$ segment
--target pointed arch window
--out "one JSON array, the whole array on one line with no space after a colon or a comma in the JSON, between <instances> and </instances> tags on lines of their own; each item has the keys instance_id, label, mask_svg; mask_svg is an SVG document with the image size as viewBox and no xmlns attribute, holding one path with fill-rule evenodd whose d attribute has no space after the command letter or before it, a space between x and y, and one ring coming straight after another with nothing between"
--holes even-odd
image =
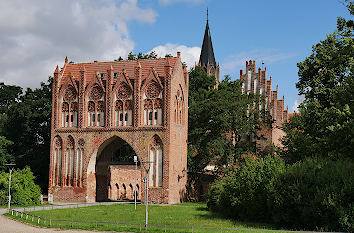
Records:
<instances>
[{"instance_id":1,"label":"pointed arch window","mask_svg":"<svg viewBox=\"0 0 354 233\"><path fill-rule=\"evenodd\" d=\"M143 96L144 111L143 116L144 114L144 125L162 125L162 118L163 114L162 107L162 89L157 82L153 81L152 81L147 87Z\"/></svg>"},{"instance_id":2,"label":"pointed arch window","mask_svg":"<svg viewBox=\"0 0 354 233\"><path fill-rule=\"evenodd\" d=\"M66 152L65 157L65 184L68 186L74 186L75 174L75 167L76 157L74 151L74 139L70 136L69 135L67 142Z\"/></svg>"},{"instance_id":3,"label":"pointed arch window","mask_svg":"<svg viewBox=\"0 0 354 233\"><path fill-rule=\"evenodd\" d=\"M52 176L53 174L52 185L55 186L61 186L61 181L62 171L61 173L62 167L62 141L60 137L56 137L54 140L54 153L53 160L53 165Z\"/></svg>"},{"instance_id":4,"label":"pointed arch window","mask_svg":"<svg viewBox=\"0 0 354 233\"><path fill-rule=\"evenodd\" d=\"M78 108L78 103L77 94L75 88L71 85L69 85L65 91L64 94L62 104L62 117L61 115L62 121L62 127L77 127L78 117L77 118Z\"/></svg>"},{"instance_id":5,"label":"pointed arch window","mask_svg":"<svg viewBox=\"0 0 354 233\"><path fill-rule=\"evenodd\" d=\"M175 96L175 106L174 104L175 110L175 123L178 124L183 124L184 120L184 100L182 88L180 86L180 88L177 92Z\"/></svg>"},{"instance_id":6,"label":"pointed arch window","mask_svg":"<svg viewBox=\"0 0 354 233\"><path fill-rule=\"evenodd\" d=\"M97 84L96 83L93 87L89 96L88 109L88 126L93 127L103 127L105 124L105 100L104 93L101 87Z\"/></svg>"},{"instance_id":7,"label":"pointed arch window","mask_svg":"<svg viewBox=\"0 0 354 233\"><path fill-rule=\"evenodd\" d=\"M82 187L83 187L83 180L84 162L84 146L85 142L84 139L79 139L78 142L77 155L76 162L76 172L77 182L77 186Z\"/></svg>"},{"instance_id":8,"label":"pointed arch window","mask_svg":"<svg viewBox=\"0 0 354 233\"><path fill-rule=\"evenodd\" d=\"M115 120L115 126L119 127L120 126L132 126L133 105L133 92L131 88L127 83L123 82L118 88L117 95L116 93L115 100L115 117L114 122Z\"/></svg>"},{"instance_id":9,"label":"pointed arch window","mask_svg":"<svg viewBox=\"0 0 354 233\"><path fill-rule=\"evenodd\" d=\"M156 187L162 187L163 183L163 160L162 143L160 139L156 136L155 136L152 141L150 145L149 154L150 167L149 172L149 186Z\"/></svg>"}]
</instances>

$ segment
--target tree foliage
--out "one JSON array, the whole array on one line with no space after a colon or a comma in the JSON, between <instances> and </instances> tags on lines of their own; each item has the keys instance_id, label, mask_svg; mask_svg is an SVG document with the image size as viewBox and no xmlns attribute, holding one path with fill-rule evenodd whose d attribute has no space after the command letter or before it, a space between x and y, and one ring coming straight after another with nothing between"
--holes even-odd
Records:
<instances>
[{"instance_id":1,"label":"tree foliage","mask_svg":"<svg viewBox=\"0 0 354 233\"><path fill-rule=\"evenodd\" d=\"M300 160L307 156L323 156L335 159L346 157L353 157L354 145L354 79L353 75L354 71L354 57L353 22L352 20L347 21L343 18L339 18L337 31L327 36L327 38L319 43L313 46L312 54L302 62L298 63L299 73L300 78L296 86L299 90L299 95L304 95L305 99L300 106L300 114L290 120L292 121L286 126L287 136L284 141L286 146L285 155L293 162ZM353 2L348 2L348 8L353 15Z\"/></svg>"},{"instance_id":2,"label":"tree foliage","mask_svg":"<svg viewBox=\"0 0 354 233\"><path fill-rule=\"evenodd\" d=\"M34 174L37 178L37 181L45 191L48 184L50 140L51 120L51 99L52 79L50 78L47 83L41 83L41 87L33 90L29 88L25 91L25 93L19 96L17 101L11 104L6 111L2 124L2 136L14 143L8 147L8 153L11 154L11 160L16 163L16 167L23 168L28 165L33 170Z\"/></svg>"},{"instance_id":3,"label":"tree foliage","mask_svg":"<svg viewBox=\"0 0 354 233\"><path fill-rule=\"evenodd\" d=\"M216 84L215 77L207 75L204 69L200 67L197 67L190 72L189 95L189 132L188 136L189 146L189 168L195 171L201 171L204 167L212 162L216 165L222 166L231 163L243 153L248 151L257 152L256 144L244 144L240 143L241 136L246 137L255 134L261 125L265 124L265 113L259 112L259 104L263 101L259 95L248 94L250 95L242 94L239 81L231 81L230 77L226 76L224 80L218 85L218 88L214 88Z\"/></svg>"},{"instance_id":4,"label":"tree foliage","mask_svg":"<svg viewBox=\"0 0 354 233\"><path fill-rule=\"evenodd\" d=\"M271 214L270 194L274 192L273 183L279 175L285 171L285 162L278 156L274 157L268 156L262 159L258 157L244 154L239 161L236 162L233 166L229 166L224 177L216 182L209 190L207 202L208 208L213 211L221 213L228 217L245 220L258 221L269 221Z\"/></svg>"},{"instance_id":5,"label":"tree foliage","mask_svg":"<svg viewBox=\"0 0 354 233\"><path fill-rule=\"evenodd\" d=\"M0 170L2 170L6 168L5 164L8 163L13 162L11 156L8 152L8 148L14 143L10 141L5 138L6 137L0 136Z\"/></svg>"},{"instance_id":6,"label":"tree foliage","mask_svg":"<svg viewBox=\"0 0 354 233\"><path fill-rule=\"evenodd\" d=\"M132 52L129 53L127 59L129 60L146 59L154 59L158 57L155 51L151 51L150 53L144 54L140 52L137 54L139 55L137 55ZM117 60L124 60L122 59L121 58L121 57Z\"/></svg>"},{"instance_id":7,"label":"tree foliage","mask_svg":"<svg viewBox=\"0 0 354 233\"><path fill-rule=\"evenodd\" d=\"M279 175L274 184L273 192L270 196L272 209L271 213L273 222L283 226L294 227L298 229L304 229L332 231L339 231L354 232L354 163L349 159L334 161L328 158L315 157L313 158L307 158L292 165L286 171Z\"/></svg>"},{"instance_id":8,"label":"tree foliage","mask_svg":"<svg viewBox=\"0 0 354 233\"><path fill-rule=\"evenodd\" d=\"M0 114L2 114L6 113L6 112L11 105L18 102L22 93L22 88L18 86L10 85L5 85L4 83L0 83Z\"/></svg>"},{"instance_id":9,"label":"tree foliage","mask_svg":"<svg viewBox=\"0 0 354 233\"><path fill-rule=\"evenodd\" d=\"M11 178L11 204L20 205L36 205L40 204L40 195L41 191L39 186L34 183L35 177L28 166L23 169L17 169L13 171ZM8 203L8 199L9 173L2 172L0 174L0 205L4 205Z\"/></svg>"}]
</instances>

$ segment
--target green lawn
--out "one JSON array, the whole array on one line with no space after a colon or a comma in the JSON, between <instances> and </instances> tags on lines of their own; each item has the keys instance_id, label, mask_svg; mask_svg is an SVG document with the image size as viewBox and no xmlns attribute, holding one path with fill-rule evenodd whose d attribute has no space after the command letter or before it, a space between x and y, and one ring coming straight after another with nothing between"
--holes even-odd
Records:
<instances>
[{"instance_id":1,"label":"green lawn","mask_svg":"<svg viewBox=\"0 0 354 233\"><path fill-rule=\"evenodd\" d=\"M216 227L235 228L258 228L275 229L271 225L254 223L238 222L225 219L208 211L205 204L201 203L186 203L175 205L149 205L149 224L169 225L188 226ZM137 210L134 210L134 205L122 204L117 205L84 207L67 209L48 210L36 211L30 213L48 219L60 219L104 222L135 223L143 224L145 220L145 205L137 205ZM124 231L135 232L144 231L144 226L136 226L110 225L97 223L97 228L95 223L77 223L73 222L73 228L88 229L93 230ZM50 227L48 221L46 221L45 227L68 228L72 228L72 222L58 222L52 221ZM194 227L193 232L243 232L239 231L209 229L195 229ZM166 232L192 232L192 228L170 228L166 227ZM165 227L159 227L149 226L149 232L165 232ZM38 226L36 218L33 223L30 216L27 221ZM24 217L22 219L18 216L12 217L22 221L26 221ZM40 224L40 226L44 226L43 220Z\"/></svg>"}]
</instances>

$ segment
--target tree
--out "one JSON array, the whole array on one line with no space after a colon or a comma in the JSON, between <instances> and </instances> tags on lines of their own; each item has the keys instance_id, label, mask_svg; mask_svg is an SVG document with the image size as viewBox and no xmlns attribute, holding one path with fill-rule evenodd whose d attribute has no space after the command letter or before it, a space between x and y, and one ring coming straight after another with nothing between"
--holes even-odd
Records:
<instances>
[{"instance_id":1,"label":"tree","mask_svg":"<svg viewBox=\"0 0 354 233\"><path fill-rule=\"evenodd\" d=\"M127 59L129 60L146 59L154 59L158 58L158 56L155 51L151 51L151 52L147 54L143 54L142 52L139 52L138 55L137 55L132 52L129 53Z\"/></svg>"},{"instance_id":2,"label":"tree","mask_svg":"<svg viewBox=\"0 0 354 233\"><path fill-rule=\"evenodd\" d=\"M10 141L5 138L6 137L0 136L0 170L2 170L6 168L5 164L11 162L12 159L10 154L8 153L7 148L13 144L14 143Z\"/></svg>"},{"instance_id":3,"label":"tree","mask_svg":"<svg viewBox=\"0 0 354 233\"><path fill-rule=\"evenodd\" d=\"M11 194L12 198L11 200L11 204L20 205L36 205L40 204L40 195L41 191L39 186L34 183L35 178L29 167L25 167L24 169L15 169L13 172L11 182ZM9 173L0 172L0 205L4 205L7 204L8 198L7 199L9 183Z\"/></svg>"},{"instance_id":4,"label":"tree","mask_svg":"<svg viewBox=\"0 0 354 233\"><path fill-rule=\"evenodd\" d=\"M230 77L226 76L224 80L220 83L217 89L215 88L215 77L207 75L204 69L200 67L197 67L190 72L189 95L189 132L188 136L189 146L189 168L195 171L201 171L204 167L212 162L216 165L223 166L233 162L244 153L249 151L256 152L257 149L253 143L240 143L241 137L247 137L250 135L255 135L257 131L264 122L265 113L260 113L259 108L259 104L262 99L259 95L255 95L251 94L247 95L241 93L241 86L239 81L231 81Z\"/></svg>"},{"instance_id":5,"label":"tree","mask_svg":"<svg viewBox=\"0 0 354 233\"><path fill-rule=\"evenodd\" d=\"M299 94L305 96L305 100L300 106L300 114L290 120L292 121L285 127L287 134L284 141L286 146L284 152L288 159L294 162L308 156L322 156L334 158L349 157L353 158L354 144L354 82L353 78L354 68L354 60L353 21L347 21L342 18L338 18L337 31L327 36L326 39L313 46L312 54L302 62L298 63L299 73L300 78L296 86L299 90ZM346 3L350 12L353 16L353 2Z\"/></svg>"},{"instance_id":6,"label":"tree","mask_svg":"<svg viewBox=\"0 0 354 233\"><path fill-rule=\"evenodd\" d=\"M20 97L22 94L22 88L18 86L8 85L3 84L5 83L0 83L0 114L4 114L11 105L19 101Z\"/></svg>"},{"instance_id":7,"label":"tree","mask_svg":"<svg viewBox=\"0 0 354 233\"><path fill-rule=\"evenodd\" d=\"M3 126L3 135L9 140L13 142L9 149L10 154L14 157L14 161L19 168L23 168L28 165L33 171L42 189L45 190L48 184L49 164L50 141L51 123L51 100L52 96L51 92L52 84L52 78L49 78L48 83L41 83L41 87L33 90L29 88L26 91L24 95L20 96L20 100L10 106L6 113L5 123Z\"/></svg>"}]
</instances>

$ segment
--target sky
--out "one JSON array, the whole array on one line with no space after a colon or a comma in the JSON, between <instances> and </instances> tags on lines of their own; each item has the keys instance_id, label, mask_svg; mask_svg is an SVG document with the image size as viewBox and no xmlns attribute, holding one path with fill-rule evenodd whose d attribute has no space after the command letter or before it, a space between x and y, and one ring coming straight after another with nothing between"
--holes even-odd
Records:
<instances>
[{"instance_id":1,"label":"sky","mask_svg":"<svg viewBox=\"0 0 354 233\"><path fill-rule=\"evenodd\" d=\"M234 79L239 78L240 69L245 69L245 60L256 60L258 67L267 67L267 79L272 75L273 89L279 84L279 97L285 96L285 102L289 107L289 112L295 111L302 99L295 86L298 79L297 63L302 61L311 54L312 46L324 39L335 30L337 17L352 18L342 4L343 0L298 0L294 1L274 0L255 0L251 1L229 0L33 0L0 0L0 81L6 84L32 88L39 87L41 81L45 82L55 69L56 65L63 66L65 56L73 62L111 61L121 56L125 59L131 50L135 53L155 51L161 58L170 53L176 57L176 52L180 50L182 59L190 69L198 62L206 21L206 9L209 8L209 23L216 61L220 63L220 78L227 74Z\"/></svg>"}]
</instances>

